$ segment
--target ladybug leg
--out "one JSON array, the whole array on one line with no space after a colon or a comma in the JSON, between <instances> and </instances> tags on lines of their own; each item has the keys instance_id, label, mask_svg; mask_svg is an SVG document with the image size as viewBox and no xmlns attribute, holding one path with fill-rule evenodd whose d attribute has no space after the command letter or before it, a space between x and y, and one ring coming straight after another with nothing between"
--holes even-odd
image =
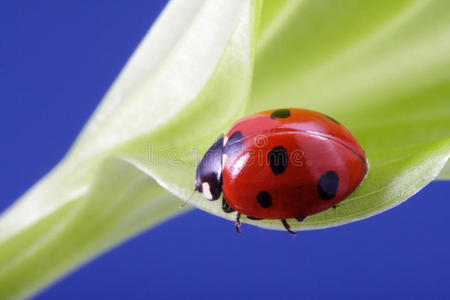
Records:
<instances>
[{"instance_id":1,"label":"ladybug leg","mask_svg":"<svg viewBox=\"0 0 450 300\"><path fill-rule=\"evenodd\" d=\"M335 204L337 205L333 205L332 208L335 209L340 205Z\"/></svg>"},{"instance_id":2,"label":"ladybug leg","mask_svg":"<svg viewBox=\"0 0 450 300\"><path fill-rule=\"evenodd\" d=\"M234 209L229 206L224 196L222 196L222 210L226 213L230 213L235 211Z\"/></svg>"},{"instance_id":3,"label":"ladybug leg","mask_svg":"<svg viewBox=\"0 0 450 300\"><path fill-rule=\"evenodd\" d=\"M295 219L299 222L305 221L303 220L307 217L304 216L300 216L302 217L296 217Z\"/></svg>"},{"instance_id":4,"label":"ladybug leg","mask_svg":"<svg viewBox=\"0 0 450 300\"><path fill-rule=\"evenodd\" d=\"M240 228L241 224L240 221L241 213L239 212L237 212L236 217L235 226L237 233L241 233Z\"/></svg>"},{"instance_id":5,"label":"ladybug leg","mask_svg":"<svg viewBox=\"0 0 450 300\"><path fill-rule=\"evenodd\" d=\"M287 231L292 234L297 234L297 232L292 230L291 229L290 225L287 223L286 219L281 219L281 222Z\"/></svg>"}]
</instances>

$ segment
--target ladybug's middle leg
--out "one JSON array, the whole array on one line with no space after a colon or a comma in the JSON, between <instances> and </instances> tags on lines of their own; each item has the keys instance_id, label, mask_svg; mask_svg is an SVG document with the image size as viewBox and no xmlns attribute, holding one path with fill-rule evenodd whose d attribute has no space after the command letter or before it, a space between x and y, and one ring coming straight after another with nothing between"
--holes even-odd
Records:
<instances>
[{"instance_id":1,"label":"ladybug's middle leg","mask_svg":"<svg viewBox=\"0 0 450 300\"><path fill-rule=\"evenodd\" d=\"M289 224L287 223L286 219L281 219L281 222L286 230L290 233L293 234L297 234L297 231L295 231L291 230L291 228Z\"/></svg>"},{"instance_id":2,"label":"ladybug's middle leg","mask_svg":"<svg viewBox=\"0 0 450 300\"><path fill-rule=\"evenodd\" d=\"M241 233L240 228L241 225L240 220L241 214L242 213L238 212L237 211L236 216L235 226L237 233Z\"/></svg>"}]
</instances>

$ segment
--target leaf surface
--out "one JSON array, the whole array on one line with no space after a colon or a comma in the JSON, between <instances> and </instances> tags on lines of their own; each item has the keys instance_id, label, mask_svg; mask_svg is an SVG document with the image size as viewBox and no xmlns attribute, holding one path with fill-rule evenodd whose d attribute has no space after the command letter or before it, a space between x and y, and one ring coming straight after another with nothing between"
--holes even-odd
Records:
<instances>
[{"instance_id":1,"label":"leaf surface","mask_svg":"<svg viewBox=\"0 0 450 300\"><path fill-rule=\"evenodd\" d=\"M200 155L239 118L258 111L282 107L300 107L321 111L338 120L353 132L366 152L371 167L362 185L335 210L331 209L310 217L301 223L289 221L295 229L313 229L334 226L362 219L396 206L417 192L434 178L449 179L450 129L450 2L441 0L360 1L356 0L228 1L175 0L170 2L123 70L82 132L67 156L55 169L33 187L0 217L0 287L0 299L13 299L27 296L84 262L152 225L184 211L178 209L176 197L186 200L194 186L195 164L191 148L195 147ZM191 205L225 218L233 219L235 215L223 213L219 201L210 202L197 193L191 200ZM252 221L243 218L244 222L267 228L284 230L280 222L275 220Z\"/></svg>"}]
</instances>

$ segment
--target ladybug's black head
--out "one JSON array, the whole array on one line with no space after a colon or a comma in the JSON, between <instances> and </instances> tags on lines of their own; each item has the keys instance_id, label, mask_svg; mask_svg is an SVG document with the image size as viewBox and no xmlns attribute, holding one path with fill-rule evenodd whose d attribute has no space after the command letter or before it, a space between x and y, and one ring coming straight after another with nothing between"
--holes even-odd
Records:
<instances>
[{"instance_id":1,"label":"ladybug's black head","mask_svg":"<svg viewBox=\"0 0 450 300\"><path fill-rule=\"evenodd\" d=\"M195 190L202 193L209 200L215 200L219 198L222 191L222 159L224 151L223 148L223 140L224 138L222 134L208 150L203 157L199 163L196 170L196 185Z\"/></svg>"}]
</instances>

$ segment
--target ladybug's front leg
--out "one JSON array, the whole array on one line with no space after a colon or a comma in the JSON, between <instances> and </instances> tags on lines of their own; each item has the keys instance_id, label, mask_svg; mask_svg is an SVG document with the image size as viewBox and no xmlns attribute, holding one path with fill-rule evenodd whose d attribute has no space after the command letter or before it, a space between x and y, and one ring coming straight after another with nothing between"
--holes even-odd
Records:
<instances>
[{"instance_id":1,"label":"ladybug's front leg","mask_svg":"<svg viewBox=\"0 0 450 300\"><path fill-rule=\"evenodd\" d=\"M222 210L226 213L230 213L235 211L234 209L230 207L226 200L224 196L222 196Z\"/></svg>"}]
</instances>

